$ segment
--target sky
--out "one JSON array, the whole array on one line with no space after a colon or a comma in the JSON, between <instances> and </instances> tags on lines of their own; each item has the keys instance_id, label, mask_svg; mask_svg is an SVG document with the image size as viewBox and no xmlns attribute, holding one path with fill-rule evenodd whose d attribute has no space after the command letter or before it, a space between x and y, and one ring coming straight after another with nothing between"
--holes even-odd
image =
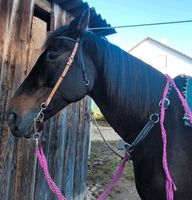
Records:
<instances>
[{"instance_id":1,"label":"sky","mask_svg":"<svg viewBox=\"0 0 192 200\"><path fill-rule=\"evenodd\" d=\"M108 23L112 26L127 25L147 23L162 22L171 21L192 20L192 0L163 0L159 1L151 0L86 0L90 7L95 7L97 13L101 14L102 18L107 20ZM187 23L185 24L163 25L159 26L143 27L126 28L120 29L116 29L117 33L109 36L108 35L107 39L121 48L127 51L135 45L146 37L150 37L158 41L162 42L170 47L175 49L183 53L192 57L192 23Z\"/></svg>"}]
</instances>

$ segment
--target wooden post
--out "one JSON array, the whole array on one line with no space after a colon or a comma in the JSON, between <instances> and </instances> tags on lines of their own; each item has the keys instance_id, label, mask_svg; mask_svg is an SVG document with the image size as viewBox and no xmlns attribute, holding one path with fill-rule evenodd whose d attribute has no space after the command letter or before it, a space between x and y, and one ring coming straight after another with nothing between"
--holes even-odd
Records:
<instances>
[{"instance_id":1,"label":"wooden post","mask_svg":"<svg viewBox=\"0 0 192 200\"><path fill-rule=\"evenodd\" d=\"M9 133L6 121L6 110L10 98L31 69L32 60L34 59L29 47L34 48L31 44L31 28L34 4L34 0L0 0L0 199L5 200L51 200L55 198L47 186L42 171L36 163L36 159L34 155L34 141L23 139L16 139ZM86 186L87 165L89 138L89 124L84 115L90 111L90 99L86 98L84 100L71 105L66 109L57 114L47 122L45 130L45 140L43 146L45 151L52 176L55 181L69 200L81 200L84 198ZM51 24L52 30L64 24L72 17L64 11L58 6L54 4L51 11Z\"/></svg>"}]
</instances>

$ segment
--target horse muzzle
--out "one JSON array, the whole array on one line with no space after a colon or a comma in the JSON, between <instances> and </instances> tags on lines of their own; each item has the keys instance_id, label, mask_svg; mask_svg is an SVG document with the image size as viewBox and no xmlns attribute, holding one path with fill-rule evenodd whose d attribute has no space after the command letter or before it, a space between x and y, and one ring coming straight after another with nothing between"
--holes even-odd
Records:
<instances>
[{"instance_id":1,"label":"horse muzzle","mask_svg":"<svg viewBox=\"0 0 192 200\"><path fill-rule=\"evenodd\" d=\"M10 110L7 114L7 118L8 124L12 134L16 137L21 137L30 138L34 130L33 123L33 119L36 113L37 112L33 112L25 116L22 116L17 113L18 112L12 111Z\"/></svg>"}]
</instances>

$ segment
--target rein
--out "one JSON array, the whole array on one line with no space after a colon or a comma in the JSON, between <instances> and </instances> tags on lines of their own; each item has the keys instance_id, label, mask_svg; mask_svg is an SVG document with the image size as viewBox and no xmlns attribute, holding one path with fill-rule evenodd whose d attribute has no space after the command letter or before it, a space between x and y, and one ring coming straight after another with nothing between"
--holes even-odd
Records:
<instances>
[{"instance_id":1,"label":"rein","mask_svg":"<svg viewBox=\"0 0 192 200\"><path fill-rule=\"evenodd\" d=\"M169 105L170 102L168 98L170 87L173 87L176 91L181 101L186 114L188 117L191 124L192 122L192 113L186 101L177 87L173 80L166 74L166 85L164 89L162 98L159 104L160 110L150 116L150 119L133 142L130 144L125 142L125 155L122 159L119 166L116 171L113 177L112 181L110 185L96 200L102 200L106 199L109 194L115 186L121 177L127 160L130 158L131 153L137 145L143 141L146 137L155 124L156 124L160 121L161 130L162 134L163 147L162 164L166 179L166 187L165 185L167 200L174 200L174 191L176 191L176 186L170 174L167 161L167 139L166 132L164 126L165 111ZM42 132L44 119L44 110L46 110L63 80L67 74L74 61L75 56L79 47L80 39L74 40L70 38L64 37L62 38L75 42L75 45L64 69L58 80L52 90L46 101L41 104L39 113L37 115L34 119L34 131L33 138L36 142L36 155L43 170L45 175L45 178L52 192L56 195L59 200L67 200L62 194L60 190L52 179L49 172L46 158L41 147L39 147L39 140L42 136ZM86 87L89 85L89 81L85 72L84 64L83 62L82 68L84 79L84 83ZM82 56L82 52L80 55Z\"/></svg>"}]
</instances>

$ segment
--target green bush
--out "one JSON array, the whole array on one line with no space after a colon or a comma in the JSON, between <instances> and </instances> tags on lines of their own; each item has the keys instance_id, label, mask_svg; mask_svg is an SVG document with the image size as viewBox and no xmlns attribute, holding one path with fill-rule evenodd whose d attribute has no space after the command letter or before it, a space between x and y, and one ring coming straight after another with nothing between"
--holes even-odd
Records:
<instances>
[{"instance_id":1,"label":"green bush","mask_svg":"<svg viewBox=\"0 0 192 200\"><path fill-rule=\"evenodd\" d=\"M92 110L94 118L96 119L98 124L101 126L109 126L109 125L105 118L96 104L93 102L92 106Z\"/></svg>"}]
</instances>

